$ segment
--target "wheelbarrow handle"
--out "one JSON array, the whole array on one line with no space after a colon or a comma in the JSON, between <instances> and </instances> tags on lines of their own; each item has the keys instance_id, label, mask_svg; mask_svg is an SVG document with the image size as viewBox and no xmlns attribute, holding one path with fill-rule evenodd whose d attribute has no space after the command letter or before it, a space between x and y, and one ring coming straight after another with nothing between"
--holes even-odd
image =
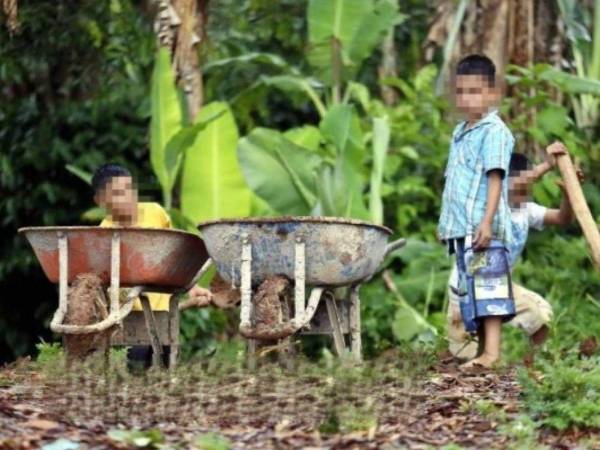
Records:
<instances>
[{"instance_id":1,"label":"wheelbarrow handle","mask_svg":"<svg viewBox=\"0 0 600 450\"><path fill-rule=\"evenodd\" d=\"M196 285L199 281L208 271L212 267L213 263L212 258L208 258L193 278L190 282L180 293L183 294L187 293L191 289Z\"/></svg>"},{"instance_id":2,"label":"wheelbarrow handle","mask_svg":"<svg viewBox=\"0 0 600 450\"><path fill-rule=\"evenodd\" d=\"M387 245L385 249L384 258L388 256L393 251L406 245L406 239L402 238L387 244Z\"/></svg>"}]
</instances>

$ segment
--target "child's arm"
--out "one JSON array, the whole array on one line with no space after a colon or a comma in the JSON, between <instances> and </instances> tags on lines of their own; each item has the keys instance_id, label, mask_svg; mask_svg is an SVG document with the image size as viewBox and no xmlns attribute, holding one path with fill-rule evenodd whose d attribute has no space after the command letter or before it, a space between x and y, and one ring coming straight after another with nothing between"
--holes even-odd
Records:
<instances>
[{"instance_id":1,"label":"child's arm","mask_svg":"<svg viewBox=\"0 0 600 450\"><path fill-rule=\"evenodd\" d=\"M503 171L498 169L497 169L489 171L487 175L488 179L488 184L486 208L485 214L483 220L474 234L473 243L474 248L477 249L487 248L493 236L492 227L494 217L496 213L501 195Z\"/></svg>"},{"instance_id":2,"label":"child's arm","mask_svg":"<svg viewBox=\"0 0 600 450\"><path fill-rule=\"evenodd\" d=\"M534 182L540 179L544 175L551 170L556 166L556 157L567 153L568 151L562 142L556 141L548 146L545 154L547 157L543 162L537 165L533 169L533 174Z\"/></svg>"},{"instance_id":3,"label":"child's arm","mask_svg":"<svg viewBox=\"0 0 600 450\"><path fill-rule=\"evenodd\" d=\"M556 166L556 156L558 156L566 153L567 151L566 147L560 142L557 141L547 147L546 152L547 159L533 167L530 173L519 176L519 183L525 183L528 185L535 183Z\"/></svg>"},{"instance_id":4,"label":"child's arm","mask_svg":"<svg viewBox=\"0 0 600 450\"><path fill-rule=\"evenodd\" d=\"M549 225L566 226L573 222L574 216L573 210L564 186L562 180L557 182L562 191L562 199L560 209L548 209L544 216L544 225ZM576 172L580 182L582 182L584 178L583 173L579 168L576 168Z\"/></svg>"},{"instance_id":5,"label":"child's arm","mask_svg":"<svg viewBox=\"0 0 600 450\"><path fill-rule=\"evenodd\" d=\"M556 157L568 153L567 149L562 142L556 141L546 148L547 159L543 162L534 167L533 172L534 177L536 181L540 178L546 173L556 167Z\"/></svg>"}]
</instances>

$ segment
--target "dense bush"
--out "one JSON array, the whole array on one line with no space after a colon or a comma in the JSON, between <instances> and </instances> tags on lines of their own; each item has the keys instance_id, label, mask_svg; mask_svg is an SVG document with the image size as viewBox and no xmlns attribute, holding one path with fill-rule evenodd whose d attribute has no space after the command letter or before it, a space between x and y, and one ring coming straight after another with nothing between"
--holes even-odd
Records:
<instances>
[{"instance_id":1,"label":"dense bush","mask_svg":"<svg viewBox=\"0 0 600 450\"><path fill-rule=\"evenodd\" d=\"M31 351L39 335L48 336L45 323L56 300L55 290L47 283L26 241L15 234L18 227L79 223L82 212L91 207L91 193L84 183L65 169L66 163L90 170L107 161L118 161L126 164L140 176L142 191L155 188L148 169L146 137L147 131L147 83L153 52L153 38L148 21L133 10L128 0L107 2L85 1L20 2L19 17L22 29L11 38L4 27L0 32L0 187L0 254L0 288L3 300L0 304L0 362Z\"/></svg>"}]
</instances>

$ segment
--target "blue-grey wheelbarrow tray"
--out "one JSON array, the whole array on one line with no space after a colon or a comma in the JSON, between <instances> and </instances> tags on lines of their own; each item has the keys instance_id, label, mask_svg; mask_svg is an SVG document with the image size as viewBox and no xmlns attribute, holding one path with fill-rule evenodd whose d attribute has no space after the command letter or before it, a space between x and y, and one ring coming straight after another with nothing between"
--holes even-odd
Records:
<instances>
[{"instance_id":1,"label":"blue-grey wheelbarrow tray","mask_svg":"<svg viewBox=\"0 0 600 450\"><path fill-rule=\"evenodd\" d=\"M252 284L257 285L270 275L284 275L291 279L294 278L295 247L297 242L305 242L306 284L316 286L340 286L358 283L369 278L375 273L393 244L388 244L388 239L392 233L391 229L359 220L328 217L278 217L276 218L254 218L226 219L201 223L199 227L210 255L219 273L226 281L239 286L242 248L243 239L247 237L252 246Z\"/></svg>"}]
</instances>

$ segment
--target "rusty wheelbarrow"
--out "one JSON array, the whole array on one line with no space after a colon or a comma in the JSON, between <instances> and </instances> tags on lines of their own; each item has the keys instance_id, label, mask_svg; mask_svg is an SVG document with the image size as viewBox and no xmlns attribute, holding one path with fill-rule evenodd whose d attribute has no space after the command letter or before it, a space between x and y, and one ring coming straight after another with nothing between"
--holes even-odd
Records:
<instances>
[{"instance_id":1,"label":"rusty wheelbarrow","mask_svg":"<svg viewBox=\"0 0 600 450\"><path fill-rule=\"evenodd\" d=\"M150 343L154 351L154 364L159 364L162 358L162 344L172 345L169 361L170 368L176 364L179 346L179 297L194 286L209 266L207 251L203 241L196 235L178 230L138 228L110 228L79 226L75 227L34 227L22 228L18 231L27 238L46 275L51 282L59 284L59 305L50 324L52 331L62 334L84 334L101 332L125 321L124 331L117 338L118 344L127 345ZM110 308L108 316L99 322L88 325L64 324L69 302L68 295L69 284L80 274L96 274L102 281L102 285L109 289ZM168 313L151 311L146 292L154 292L171 294ZM139 297L144 313L130 315L134 300ZM125 301L121 304L119 292L121 287L130 288ZM145 326L147 336L140 336L139 325Z\"/></svg>"},{"instance_id":2,"label":"rusty wheelbarrow","mask_svg":"<svg viewBox=\"0 0 600 450\"><path fill-rule=\"evenodd\" d=\"M333 336L336 352L339 356L346 351L345 334L349 334L351 354L359 362L361 358L361 342L359 289L361 284L371 278L389 253L405 244L405 239L387 243L392 232L388 228L357 220L328 217L283 217L279 218L262 218L230 219L206 222L199 225L209 253L220 276L234 286L240 286L241 293L240 332L251 340L256 337L253 330L253 289L269 276L282 275L294 282L293 305L294 315L287 334L309 330L316 313L319 309L320 298L325 297L326 314L330 327L326 333ZM347 286L347 299L336 302L335 289ZM312 287L306 303L306 286ZM275 331L271 337L277 339L281 337Z\"/></svg>"}]
</instances>

